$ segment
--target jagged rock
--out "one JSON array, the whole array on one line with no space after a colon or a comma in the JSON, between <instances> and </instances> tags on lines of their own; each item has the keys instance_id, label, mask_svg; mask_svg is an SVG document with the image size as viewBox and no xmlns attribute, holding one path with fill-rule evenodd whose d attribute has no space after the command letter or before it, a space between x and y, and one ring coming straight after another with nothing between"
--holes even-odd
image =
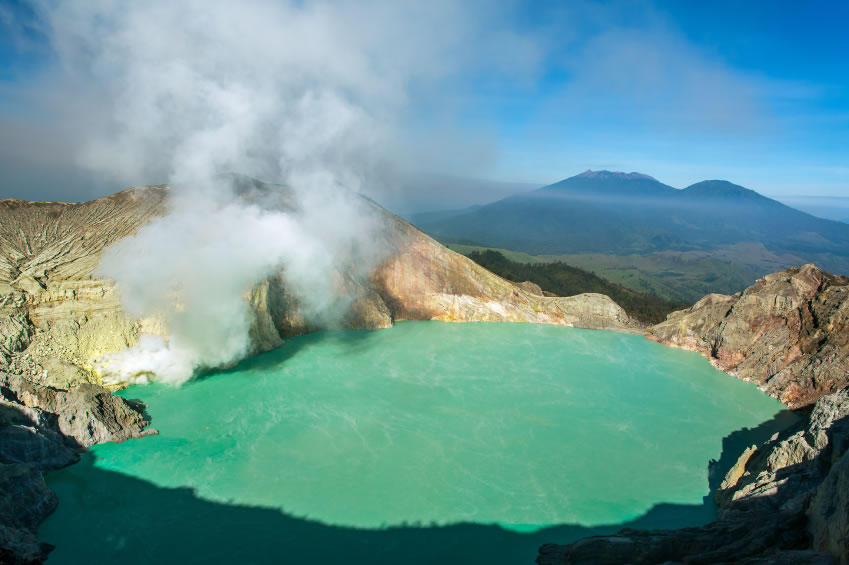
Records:
<instances>
[{"instance_id":1,"label":"jagged rock","mask_svg":"<svg viewBox=\"0 0 849 565\"><path fill-rule=\"evenodd\" d=\"M104 387L82 382L75 390L67 391L59 390L35 384L20 376L0 372L0 394L7 403L15 403L40 412L54 415L55 429L64 436L72 438L82 447L111 441L116 443L128 439L158 433L154 430L144 430L149 423L145 418L142 405L114 395Z\"/></svg>"},{"instance_id":2,"label":"jagged rock","mask_svg":"<svg viewBox=\"0 0 849 565\"><path fill-rule=\"evenodd\" d=\"M830 275L810 264L766 276L741 293L733 296L709 295L688 309L670 314L666 321L652 327L652 338L665 344L696 351L709 358L715 366L742 379L755 382L766 392L793 408L811 405L823 396L834 392L849 384L849 278Z\"/></svg>"},{"instance_id":3,"label":"jagged rock","mask_svg":"<svg viewBox=\"0 0 849 565\"><path fill-rule=\"evenodd\" d=\"M825 552L835 556L841 565L849 564L849 452L844 452L841 458L831 469L828 475L819 488L812 502L808 512L809 519L808 528L813 540L813 548L819 551Z\"/></svg>"},{"instance_id":4,"label":"jagged rock","mask_svg":"<svg viewBox=\"0 0 849 565\"><path fill-rule=\"evenodd\" d=\"M815 406L805 426L798 426L777 434L743 462L743 471L735 481L730 473L723 487L717 493L717 501L720 506L720 518L758 505L763 512L802 511L807 507L817 486L822 483L836 453L840 456L845 448L844 443L849 437L849 387L834 394L822 398Z\"/></svg>"},{"instance_id":5,"label":"jagged rock","mask_svg":"<svg viewBox=\"0 0 849 565\"><path fill-rule=\"evenodd\" d=\"M24 350L28 347L35 332L35 329L28 319L25 311L19 310L11 310L7 314L0 316L0 362L4 364L8 365L14 355Z\"/></svg>"},{"instance_id":6,"label":"jagged rock","mask_svg":"<svg viewBox=\"0 0 849 565\"><path fill-rule=\"evenodd\" d=\"M37 541L35 533L38 526L56 507L58 502L55 494L47 488L43 478L43 473L78 462L80 450L93 444L145 436L157 431L143 429L150 423L144 416L143 405L115 396L101 386L83 383L74 391L52 389L30 382L23 376L0 373L0 563L41 563L53 547Z\"/></svg>"}]
</instances>

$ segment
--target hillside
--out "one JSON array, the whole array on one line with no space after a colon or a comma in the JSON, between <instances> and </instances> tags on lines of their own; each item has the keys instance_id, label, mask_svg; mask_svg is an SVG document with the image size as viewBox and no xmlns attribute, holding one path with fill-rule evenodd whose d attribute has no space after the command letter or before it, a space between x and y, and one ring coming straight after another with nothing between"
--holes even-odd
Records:
<instances>
[{"instance_id":1,"label":"hillside","mask_svg":"<svg viewBox=\"0 0 849 565\"><path fill-rule=\"evenodd\" d=\"M492 248L512 261L522 263L542 263L561 262L594 273L600 277L639 293L653 295L668 301L692 304L707 294L714 293L733 294L744 289L758 278L754 269L709 256L705 252L693 251L684 252L666 251L649 254L616 255L598 254L575 254L533 255L522 252ZM482 252L491 248L448 243L449 248L465 255L475 251ZM763 246L752 244L749 248L755 253L763 252ZM736 250L742 254L747 246L740 244Z\"/></svg>"},{"instance_id":2,"label":"hillside","mask_svg":"<svg viewBox=\"0 0 849 565\"><path fill-rule=\"evenodd\" d=\"M511 261L497 251L487 250L481 252L475 251L466 255L472 260L494 273L509 280L517 282L529 281L539 286L542 290L558 296L570 296L589 292L607 295L625 309L628 314L644 323L653 324L663 321L669 313L686 307L687 303L667 301L653 295L636 292L622 285L613 283L594 274L559 261L546 263L526 263Z\"/></svg>"},{"instance_id":3,"label":"hillside","mask_svg":"<svg viewBox=\"0 0 849 565\"><path fill-rule=\"evenodd\" d=\"M142 334L166 335L165 323L156 316L138 320L124 314L114 282L93 276L103 250L110 244L132 234L155 217L168 212L169 187L139 187L98 200L75 204L30 202L15 200L0 201L0 370L26 375L42 384L64 388L76 383L101 379L94 369L95 358L134 346ZM386 258L366 280L348 273L333 273L345 282L343 291L354 299L343 326L361 329L388 328L397 320L496 321L523 321L597 328L628 329L635 325L626 313L607 296L593 294L564 298L543 296L498 277L467 258L448 249L367 199L364 205L373 207L384 227L376 244L388 251ZM253 354L279 347L285 338L317 329L306 320L296 299L287 289L281 271L245 290L252 314L250 334ZM290 211L292 205L291 194L285 187L250 183L238 196Z\"/></svg>"},{"instance_id":4,"label":"hillside","mask_svg":"<svg viewBox=\"0 0 849 565\"><path fill-rule=\"evenodd\" d=\"M507 249L535 254L645 254L667 251L715 253L738 265L756 266L760 258L735 252L734 245L757 243L764 245L764 252L781 258L756 272L762 274L803 262L814 262L824 268L840 273L849 272L849 225L814 217L730 182L714 180L700 182L679 191L644 174L588 171L549 186L483 206L450 214L414 217L412 223L441 241Z\"/></svg>"}]
</instances>

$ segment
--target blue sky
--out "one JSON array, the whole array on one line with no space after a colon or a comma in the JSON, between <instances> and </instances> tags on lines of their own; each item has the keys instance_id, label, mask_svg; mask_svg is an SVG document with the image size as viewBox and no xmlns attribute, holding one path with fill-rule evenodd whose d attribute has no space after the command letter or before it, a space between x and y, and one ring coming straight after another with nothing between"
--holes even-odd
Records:
<instances>
[{"instance_id":1,"label":"blue sky","mask_svg":"<svg viewBox=\"0 0 849 565\"><path fill-rule=\"evenodd\" d=\"M849 2L659 2L651 4L635 2L594 4L595 13L562 15L567 36L548 57L539 81L509 94L488 91L495 115L500 115L498 133L502 158L495 177L507 176L515 180L545 181L582 168L644 171L671 185L682 187L705 178L724 178L772 195L797 194L849 196L849 35L845 27L849 17ZM529 26L541 26L558 18L543 12L529 18Z\"/></svg>"},{"instance_id":2,"label":"blue sky","mask_svg":"<svg viewBox=\"0 0 849 565\"><path fill-rule=\"evenodd\" d=\"M425 172L544 185L591 168L644 172L678 188L706 179L723 178L775 197L794 195L849 196L849 32L849 2L700 2L666 1L588 2L554 2L476 3L476 9L497 11L498 33L519 36L524 50L502 67L481 55L439 84L413 92L404 124L412 130L429 127L434 118L455 137L452 147L465 147L457 159L435 159ZM0 164L6 173L0 187L4 196L41 198L52 193L49 185L65 181L84 197L123 188L105 181L94 172L79 172L69 128L52 124L41 99L44 74L58 73L49 41L33 31L27 4L0 0L0 128ZM468 44L453 45L456 53L486 49L472 33ZM511 52L500 51L497 58L511 58ZM73 125L85 129L87 119Z\"/></svg>"}]
</instances>

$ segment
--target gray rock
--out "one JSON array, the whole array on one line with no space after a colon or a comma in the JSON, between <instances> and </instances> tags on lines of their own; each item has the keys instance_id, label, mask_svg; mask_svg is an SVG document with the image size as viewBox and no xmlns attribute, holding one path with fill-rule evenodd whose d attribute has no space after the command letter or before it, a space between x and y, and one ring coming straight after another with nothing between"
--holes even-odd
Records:
<instances>
[{"instance_id":1,"label":"gray rock","mask_svg":"<svg viewBox=\"0 0 849 565\"><path fill-rule=\"evenodd\" d=\"M72 391L54 389L37 385L18 375L0 374L0 563L39 563L45 560L52 546L37 541L36 528L58 505L57 497L44 483L44 473L78 462L80 451L91 445L108 441L118 442L155 433L144 429L149 422L145 417L143 406L112 394L102 387L85 383Z\"/></svg>"},{"instance_id":2,"label":"gray rock","mask_svg":"<svg viewBox=\"0 0 849 565\"><path fill-rule=\"evenodd\" d=\"M155 430L144 430L149 423L144 417L143 406L113 394L101 386L83 382L75 390L69 391L59 390L35 384L21 376L0 373L0 394L7 402L16 403L40 412L53 415L56 431L64 436L73 438L79 446L85 447L110 441L118 443L127 439L141 437L157 433Z\"/></svg>"},{"instance_id":3,"label":"gray rock","mask_svg":"<svg viewBox=\"0 0 849 565\"><path fill-rule=\"evenodd\" d=\"M808 529L812 536L814 549L834 555L841 565L849 564L849 452L844 452L841 458L830 470L827 477L817 491L808 511L809 522Z\"/></svg>"}]
</instances>

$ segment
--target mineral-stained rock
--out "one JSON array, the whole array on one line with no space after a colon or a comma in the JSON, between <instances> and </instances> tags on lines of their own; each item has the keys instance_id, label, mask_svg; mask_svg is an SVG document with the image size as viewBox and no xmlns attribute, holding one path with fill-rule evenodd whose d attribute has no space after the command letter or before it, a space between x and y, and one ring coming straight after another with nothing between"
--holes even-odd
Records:
<instances>
[{"instance_id":1,"label":"mineral-stained rock","mask_svg":"<svg viewBox=\"0 0 849 565\"><path fill-rule=\"evenodd\" d=\"M806 425L795 427L775 435L755 452L746 458L741 475L732 482L730 473L725 488L718 491L716 497L721 509L720 517L756 507L763 512L800 511L806 508L818 485L823 481L835 455L841 455L846 446L845 442L849 437L849 388L823 398L815 405Z\"/></svg>"},{"instance_id":2,"label":"mineral-stained rock","mask_svg":"<svg viewBox=\"0 0 849 565\"><path fill-rule=\"evenodd\" d=\"M123 314L114 284L92 276L104 248L135 231L152 218L165 212L166 189L160 187L148 187L118 193L107 198L80 204L26 202L12 199L0 201L0 368L63 389L92 377L90 361L94 357L128 347L136 342L140 333L148 329L156 330L157 320L131 320Z\"/></svg>"},{"instance_id":3,"label":"mineral-stained rock","mask_svg":"<svg viewBox=\"0 0 849 565\"><path fill-rule=\"evenodd\" d=\"M758 384L766 392L793 408L811 405L820 398L849 385L849 278L830 275L810 264L766 276L741 293L733 296L709 295L688 309L670 314L666 321L652 327L652 338L665 344L697 351L710 359L713 364L722 370Z\"/></svg>"},{"instance_id":4,"label":"mineral-stained rock","mask_svg":"<svg viewBox=\"0 0 849 565\"><path fill-rule=\"evenodd\" d=\"M155 217L168 213L168 187L136 187L99 200L75 204L0 200L0 368L46 385L66 389L84 381L100 382L92 363L96 358L134 346L142 334L166 335L166 328L160 318L134 319L124 314L115 285L94 275L103 250L115 241L131 235ZM352 299L342 326L357 329L389 328L396 320L495 321L522 321L625 330L637 327L624 311L606 296L589 294L566 298L543 296L537 287L506 281L453 252L372 202L364 199L363 208L376 217L384 229L374 242L383 257L370 276L356 276L346 271L335 273L340 293ZM283 338L316 330L303 315L296 298L287 292L282 271L246 290L245 298L253 314L250 356L280 346ZM241 197L289 210L294 205L285 188L254 183Z\"/></svg>"}]
</instances>

